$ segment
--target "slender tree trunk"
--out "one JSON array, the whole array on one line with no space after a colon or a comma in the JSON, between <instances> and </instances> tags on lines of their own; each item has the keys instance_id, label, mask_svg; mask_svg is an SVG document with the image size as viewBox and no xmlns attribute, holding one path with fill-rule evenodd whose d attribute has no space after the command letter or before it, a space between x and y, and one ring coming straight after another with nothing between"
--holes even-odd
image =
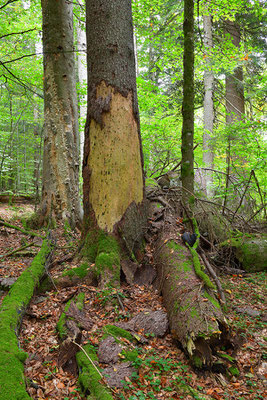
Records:
<instances>
[{"instance_id":1,"label":"slender tree trunk","mask_svg":"<svg viewBox=\"0 0 267 400\"><path fill-rule=\"evenodd\" d=\"M73 228L80 223L81 215L81 208L78 189L79 179L79 144L78 121L77 101L73 43L73 8L72 3L66 0L42 0L43 28L44 68L44 109L45 115L44 138L43 173L42 200L39 211L41 223L47 221L52 215L60 219L67 220Z\"/></svg>"},{"instance_id":2,"label":"slender tree trunk","mask_svg":"<svg viewBox=\"0 0 267 400\"><path fill-rule=\"evenodd\" d=\"M184 36L183 76L183 95L182 114L183 118L182 137L182 152L181 175L183 191L183 197L184 203L187 203L190 193L194 193L194 155L193 151L194 129L194 0L184 0L184 22L183 26Z\"/></svg>"},{"instance_id":3,"label":"slender tree trunk","mask_svg":"<svg viewBox=\"0 0 267 400\"><path fill-rule=\"evenodd\" d=\"M86 51L86 37L85 24L80 20L77 25L77 44L78 48L77 59L78 75L78 79L79 83L82 88L87 84L87 74ZM87 105L86 107L87 99L86 94L82 91L79 96L79 116L80 124L79 128L80 136L80 160L82 161L83 157L84 139L84 128L86 117L86 113Z\"/></svg>"},{"instance_id":4,"label":"slender tree trunk","mask_svg":"<svg viewBox=\"0 0 267 400\"><path fill-rule=\"evenodd\" d=\"M244 118L245 112L243 78L243 71L242 67L237 67L232 74L226 75L226 91L225 95L226 105L226 124L230 126ZM225 206L230 195L232 199L231 201L234 205L239 197L238 193L234 187L230 183L229 176L233 171L232 167L236 160L238 160L238 164L243 164L245 160L240 159L237 154L233 151L233 147L238 141L241 142L238 132L234 133L231 131L228 136L227 159L227 171L226 192L232 192L226 194L224 204ZM228 20L225 24L225 33L229 35L232 42L236 47L239 47L241 38L239 25L237 23ZM236 186L239 186L239 179L236 174L231 177L236 182Z\"/></svg>"},{"instance_id":5,"label":"slender tree trunk","mask_svg":"<svg viewBox=\"0 0 267 400\"><path fill-rule=\"evenodd\" d=\"M208 57L206 57L206 69L204 73L204 124L203 147L203 162L205 167L212 169L214 156L211 140L211 136L213 132L214 118L213 90L214 88L214 76L210 65L210 61ZM204 45L207 53L211 50L213 46L212 31L212 20L210 15L203 15L204 39ZM212 171L204 171L204 182L206 194L210 198L213 196L214 192L212 185L213 184Z\"/></svg>"}]
</instances>

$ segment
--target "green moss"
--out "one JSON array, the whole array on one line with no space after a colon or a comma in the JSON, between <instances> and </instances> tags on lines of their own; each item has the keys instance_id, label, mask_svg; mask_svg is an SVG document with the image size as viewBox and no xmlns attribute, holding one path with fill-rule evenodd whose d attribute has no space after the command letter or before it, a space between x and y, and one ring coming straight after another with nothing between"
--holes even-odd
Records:
<instances>
[{"instance_id":1,"label":"green moss","mask_svg":"<svg viewBox=\"0 0 267 400\"><path fill-rule=\"evenodd\" d=\"M78 381L84 394L90 392L90 397L93 399L110 400L114 400L110 392L105 385L101 383L102 377L94 365L97 360L97 356L95 351L90 344L83 346L83 348L86 354L82 351L80 351L76 354L77 364L78 362L80 372ZM87 354L89 358L85 355ZM89 357L91 360L90 362Z\"/></svg>"},{"instance_id":2,"label":"green moss","mask_svg":"<svg viewBox=\"0 0 267 400\"><path fill-rule=\"evenodd\" d=\"M117 327L113 325L106 325L103 329L103 330L107 335L112 336L116 339L117 338L125 338L132 342L136 339L135 338L132 334L125 330L121 328Z\"/></svg>"},{"instance_id":3,"label":"green moss","mask_svg":"<svg viewBox=\"0 0 267 400\"><path fill-rule=\"evenodd\" d=\"M182 263L182 265L184 272L189 272L191 271L191 267L190 264L191 266L190 262L186 262L186 261Z\"/></svg>"},{"instance_id":4,"label":"green moss","mask_svg":"<svg viewBox=\"0 0 267 400\"><path fill-rule=\"evenodd\" d=\"M228 368L229 373L233 376L239 376L240 374L239 370L238 369L236 366L232 366Z\"/></svg>"},{"instance_id":5,"label":"green moss","mask_svg":"<svg viewBox=\"0 0 267 400\"><path fill-rule=\"evenodd\" d=\"M207 291L204 291L204 295L216 308L220 309L220 305L218 301L211 296Z\"/></svg>"},{"instance_id":6,"label":"green moss","mask_svg":"<svg viewBox=\"0 0 267 400\"><path fill-rule=\"evenodd\" d=\"M75 276L77 276L82 279L88 274L89 263L82 263L80 266L72 269L70 269L63 271L62 276L68 276L71 278Z\"/></svg>"},{"instance_id":7,"label":"green moss","mask_svg":"<svg viewBox=\"0 0 267 400\"><path fill-rule=\"evenodd\" d=\"M139 354L137 350L130 350L128 351L124 350L123 349L121 353L125 360L126 361L131 361L131 362L136 360L138 358Z\"/></svg>"},{"instance_id":8,"label":"green moss","mask_svg":"<svg viewBox=\"0 0 267 400\"><path fill-rule=\"evenodd\" d=\"M44 240L41 249L32 262L30 267L25 270L13 285L8 294L3 300L0 311L0 400L14 399L19 400L30 399L26 391L23 373L24 369L23 364L27 358L27 354L18 348L17 333L23 311L27 306L41 277L45 271L44 267L47 257L51 250L51 242Z\"/></svg>"},{"instance_id":9,"label":"green moss","mask_svg":"<svg viewBox=\"0 0 267 400\"><path fill-rule=\"evenodd\" d=\"M98 276L104 273L105 270L107 269L113 272L113 277L114 281L120 281L120 253L119 246L117 240L113 237L103 232L99 232L98 244L97 255L95 261L95 265L96 273Z\"/></svg>"},{"instance_id":10,"label":"green moss","mask_svg":"<svg viewBox=\"0 0 267 400\"><path fill-rule=\"evenodd\" d=\"M193 354L191 360L192 358L192 361L195 367L200 368L202 368L203 364L203 362L201 358L202 357L196 356L198 355Z\"/></svg>"},{"instance_id":11,"label":"green moss","mask_svg":"<svg viewBox=\"0 0 267 400\"><path fill-rule=\"evenodd\" d=\"M197 317L198 319L199 315L199 314L195 308L196 307L192 307L190 314L192 318Z\"/></svg>"},{"instance_id":12,"label":"green moss","mask_svg":"<svg viewBox=\"0 0 267 400\"><path fill-rule=\"evenodd\" d=\"M84 292L80 292L74 299L70 299L67 303L65 307L64 311L61 315L58 321L56 328L58 332L60 339L63 340L66 338L67 334L67 330L65 326L66 320L66 313L68 310L72 302L74 302L77 307L80 311L82 310L84 306L84 302L85 294Z\"/></svg>"},{"instance_id":13,"label":"green moss","mask_svg":"<svg viewBox=\"0 0 267 400\"><path fill-rule=\"evenodd\" d=\"M219 353L218 351L217 355L218 353L218 356L222 358L227 360L232 363L235 363L236 361L234 358L229 355L225 353Z\"/></svg>"},{"instance_id":14,"label":"green moss","mask_svg":"<svg viewBox=\"0 0 267 400\"><path fill-rule=\"evenodd\" d=\"M88 261L93 263L95 260L97 254L98 240L98 232L95 230L93 230L88 232L84 240L83 246L82 249L82 256Z\"/></svg>"},{"instance_id":15,"label":"green moss","mask_svg":"<svg viewBox=\"0 0 267 400\"><path fill-rule=\"evenodd\" d=\"M66 318L66 313L68 310L72 301L74 300L70 299L67 303L64 310L61 315L56 326L56 328L58 332L60 339L63 340L66 338L67 334L67 330L65 326Z\"/></svg>"},{"instance_id":16,"label":"green moss","mask_svg":"<svg viewBox=\"0 0 267 400\"><path fill-rule=\"evenodd\" d=\"M188 246L189 250L190 249L193 259L193 263L196 275L202 280L206 287L213 289L215 289L216 288L214 284L211 281L207 274L203 272L200 262L198 254L195 248L193 247Z\"/></svg>"},{"instance_id":17,"label":"green moss","mask_svg":"<svg viewBox=\"0 0 267 400\"><path fill-rule=\"evenodd\" d=\"M176 251L181 250L183 250L183 246L173 240L171 240L167 242L167 247L171 249Z\"/></svg>"}]
</instances>

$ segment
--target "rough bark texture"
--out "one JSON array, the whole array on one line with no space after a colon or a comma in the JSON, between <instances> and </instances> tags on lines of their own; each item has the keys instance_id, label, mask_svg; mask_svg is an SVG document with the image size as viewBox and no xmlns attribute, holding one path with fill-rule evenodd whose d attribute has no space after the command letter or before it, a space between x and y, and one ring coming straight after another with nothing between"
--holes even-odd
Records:
<instances>
[{"instance_id":1,"label":"rough bark texture","mask_svg":"<svg viewBox=\"0 0 267 400\"><path fill-rule=\"evenodd\" d=\"M88 0L87 4L87 41L88 73L88 99L87 120L85 130L84 160L83 165L84 191L84 212L85 224L90 220L90 224L109 232L113 232L115 224L120 221L123 215L131 203L140 204L143 199L143 185L142 158L136 90L135 63L131 9L131 0L113 2L106 0L99 2Z\"/></svg>"},{"instance_id":2,"label":"rough bark texture","mask_svg":"<svg viewBox=\"0 0 267 400\"><path fill-rule=\"evenodd\" d=\"M214 76L211 67L209 58L206 58L206 69L204 73L204 124L203 147L203 162L205 167L213 169L213 160L214 156L211 141L211 135L213 131L214 117L213 91L214 87ZM204 45L207 53L211 50L213 46L212 31L212 21L210 15L203 15L204 41ZM206 194L210 199L213 195L214 191L212 187L212 171L204 171L204 181Z\"/></svg>"},{"instance_id":3,"label":"rough bark texture","mask_svg":"<svg viewBox=\"0 0 267 400\"><path fill-rule=\"evenodd\" d=\"M158 267L158 286L162 293L169 320L170 328L172 335L179 341L190 356L194 364L199 367L212 365L212 348L222 341L227 326L226 321L219 304L214 295L214 291L205 287L205 283L198 278L194 270L192 258L188 249L184 246L179 238L179 233L177 228L168 228L168 232L163 232L156 245L155 252L155 261Z\"/></svg>"},{"instance_id":4,"label":"rough bark texture","mask_svg":"<svg viewBox=\"0 0 267 400\"><path fill-rule=\"evenodd\" d=\"M73 20L72 3L65 0L42 0L43 30L44 65L44 108L45 115L44 138L43 173L42 201L39 211L43 220L48 219L53 215L57 218L67 219L72 227L79 225L81 217L81 208L79 196L79 142L76 84L73 45Z\"/></svg>"},{"instance_id":5,"label":"rough bark texture","mask_svg":"<svg viewBox=\"0 0 267 400\"><path fill-rule=\"evenodd\" d=\"M182 113L183 117L182 140L182 154L181 173L182 185L185 190L183 192L183 198L185 203L190 194L189 192L193 193L194 189L194 155L193 151L194 129L194 0L184 0L184 22L183 26L184 36L184 46L183 69L183 98Z\"/></svg>"}]
</instances>

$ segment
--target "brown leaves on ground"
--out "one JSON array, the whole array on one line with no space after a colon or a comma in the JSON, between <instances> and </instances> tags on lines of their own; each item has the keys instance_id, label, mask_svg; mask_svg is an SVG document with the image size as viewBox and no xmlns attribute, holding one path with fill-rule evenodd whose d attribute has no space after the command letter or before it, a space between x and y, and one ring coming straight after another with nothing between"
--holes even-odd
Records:
<instances>
[{"instance_id":1,"label":"brown leaves on ground","mask_svg":"<svg viewBox=\"0 0 267 400\"><path fill-rule=\"evenodd\" d=\"M267 381L266 322L266 293L264 293L264 273L258 273L243 277L235 276L222 278L227 298L228 316L236 333L236 345L227 353L236 359L240 377L226 377L219 373L207 371L196 371L191 368L185 355L174 342L169 333L163 338L148 337L147 343L143 344L137 359L139 369L134 379L127 379L125 389L115 389L114 398L121 400L132 400L155 399L160 400L197 399L196 394L179 391L179 384L188 384L199 392L199 396L204 395L217 400L260 400L266 398L265 385ZM119 292L115 291L102 292L96 288L79 285L75 287L55 290L34 296L23 320L20 336L20 345L29 355L25 365L25 375L30 380L28 391L33 399L79 400L83 398L79 392L77 378L65 372L58 365L59 340L56 330L56 325L68 299L82 290L85 294L85 309L92 321L91 331L83 331L83 343L90 343L97 346L102 339L99 332L103 325L126 321L134 315L147 309L163 310L162 297L150 287L130 286L123 285ZM0 277L18 277L30 264L35 254L29 254L17 257L0 258ZM34 240L19 232L8 228L0 227L0 256L13 249L20 247L22 242ZM68 253L72 253L76 247L78 235L65 232L63 227L59 227L56 232L57 240L57 248L54 260L61 260ZM76 266L74 262L67 262L63 265L54 263L51 276L59 276L66 267L72 268ZM7 220L15 215L13 208L3 204L0 208L0 218ZM118 294L123 305L123 309L116 300ZM260 312L254 317L251 309ZM18 218L14 223L22 227ZM20 216L19 210L16 210L16 219ZM153 259L153 253L147 256ZM1 292L2 297L6 294Z\"/></svg>"}]
</instances>

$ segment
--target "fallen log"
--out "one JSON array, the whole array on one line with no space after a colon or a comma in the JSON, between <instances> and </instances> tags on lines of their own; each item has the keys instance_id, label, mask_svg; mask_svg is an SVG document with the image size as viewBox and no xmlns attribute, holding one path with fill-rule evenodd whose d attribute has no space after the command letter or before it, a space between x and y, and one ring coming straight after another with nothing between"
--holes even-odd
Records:
<instances>
[{"instance_id":1,"label":"fallen log","mask_svg":"<svg viewBox=\"0 0 267 400\"><path fill-rule=\"evenodd\" d=\"M45 239L39 252L33 260L31 264L20 276L12 286L8 294L3 300L0 310L0 400L15 399L26 400L31 399L26 390L24 378L24 368L23 364L27 358L27 354L18 347L18 335L22 318L31 299L35 289L38 285L41 278L45 273L49 263L49 258L53 247L51 239Z\"/></svg>"},{"instance_id":2,"label":"fallen log","mask_svg":"<svg viewBox=\"0 0 267 400\"><path fill-rule=\"evenodd\" d=\"M209 283L211 282L208 276L204 279L205 273L201 267L201 274L194 269L194 259L197 255L193 257L190 251L182 242L178 228L175 225L175 219L172 224L168 224L168 229L162 232L155 246L154 258L158 271L157 286L162 293L164 302L167 312L172 335L179 341L190 357L194 365L199 368L206 367L211 367L214 361L212 351L214 347L224 343L227 337L228 329L227 322L220 305L216 297L216 292ZM202 275L202 279L198 278Z\"/></svg>"},{"instance_id":3,"label":"fallen log","mask_svg":"<svg viewBox=\"0 0 267 400\"><path fill-rule=\"evenodd\" d=\"M41 235L32 231L28 231L19 227L15 225L10 224L6 222L1 219L0 220L0 226L3 226L17 230L24 234L34 237L38 237L42 239L44 239L44 236Z\"/></svg>"}]
</instances>

